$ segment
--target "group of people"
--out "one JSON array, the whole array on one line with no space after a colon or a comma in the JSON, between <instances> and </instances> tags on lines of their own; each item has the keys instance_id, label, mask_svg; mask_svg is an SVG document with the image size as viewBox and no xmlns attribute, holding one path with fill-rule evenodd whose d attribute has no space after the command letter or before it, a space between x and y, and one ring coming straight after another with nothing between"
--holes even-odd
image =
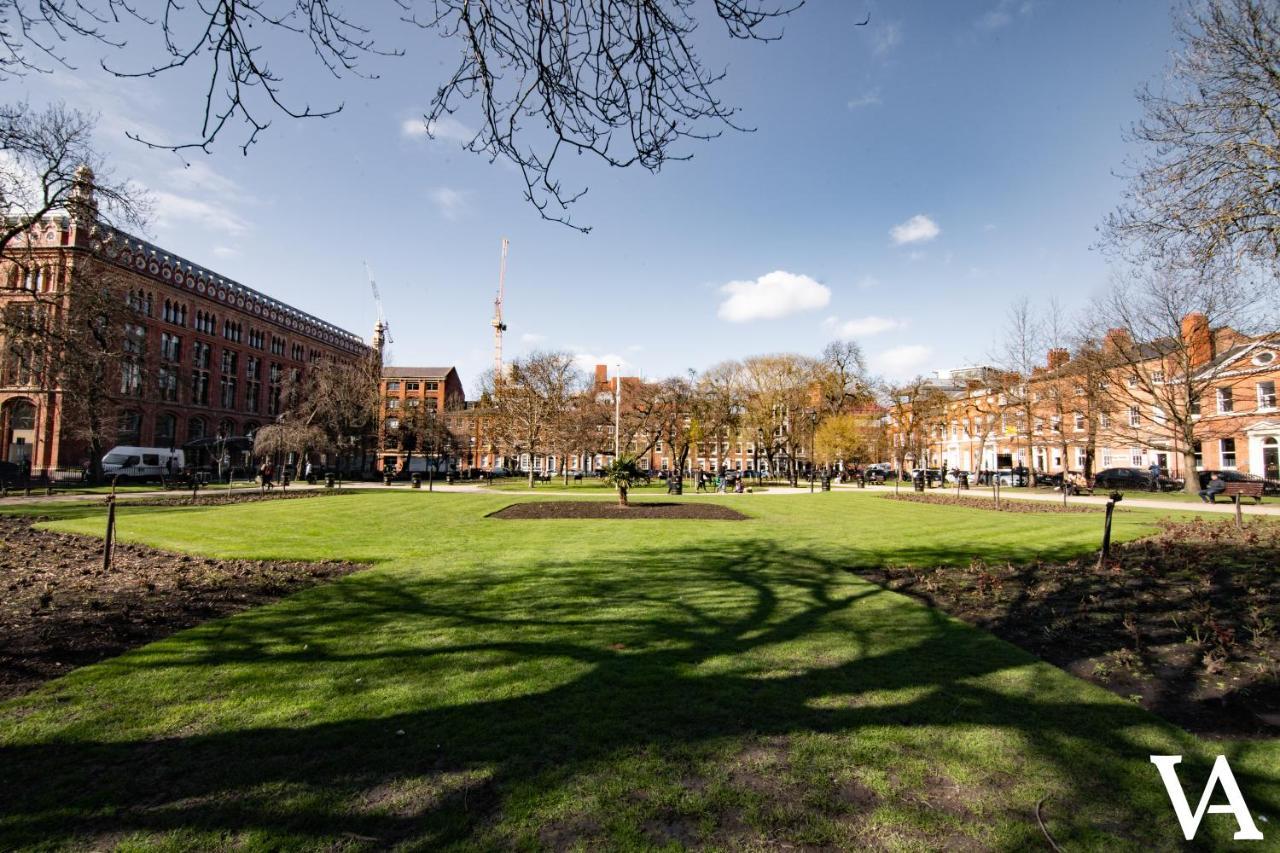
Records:
<instances>
[{"instance_id":1,"label":"group of people","mask_svg":"<svg viewBox=\"0 0 1280 853\"><path fill-rule=\"evenodd\" d=\"M716 493L727 493L731 488L734 493L744 493L745 487L743 477L740 473L722 472L717 474L699 470L695 475L696 492L709 492L709 486L713 486Z\"/></svg>"}]
</instances>

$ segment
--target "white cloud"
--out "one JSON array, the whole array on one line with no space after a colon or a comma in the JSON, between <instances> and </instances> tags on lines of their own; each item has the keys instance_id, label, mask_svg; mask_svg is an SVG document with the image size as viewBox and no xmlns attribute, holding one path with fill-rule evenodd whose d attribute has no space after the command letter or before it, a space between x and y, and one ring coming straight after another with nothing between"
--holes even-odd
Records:
<instances>
[{"instance_id":1,"label":"white cloud","mask_svg":"<svg viewBox=\"0 0 1280 853\"><path fill-rule=\"evenodd\" d=\"M848 339L870 336L903 328L907 325L907 321L871 315L842 321L835 317L829 317L823 322L824 327L836 334L839 338Z\"/></svg>"},{"instance_id":2,"label":"white cloud","mask_svg":"<svg viewBox=\"0 0 1280 853\"><path fill-rule=\"evenodd\" d=\"M182 224L193 223L214 231L220 231L233 236L243 234L248 228L247 222L228 206L218 202L205 201L168 192L153 192L155 222L158 227L177 227Z\"/></svg>"},{"instance_id":3,"label":"white cloud","mask_svg":"<svg viewBox=\"0 0 1280 853\"><path fill-rule=\"evenodd\" d=\"M521 342L528 344L539 344L544 342L548 339L545 335L534 333L525 333L521 335Z\"/></svg>"},{"instance_id":4,"label":"white cloud","mask_svg":"<svg viewBox=\"0 0 1280 853\"><path fill-rule=\"evenodd\" d=\"M847 109L854 110L862 107L873 106L881 104L881 96L879 88L875 88L847 101Z\"/></svg>"},{"instance_id":5,"label":"white cloud","mask_svg":"<svg viewBox=\"0 0 1280 853\"><path fill-rule=\"evenodd\" d=\"M877 29L873 49L873 55L882 58L886 56L901 43L902 37L900 22L892 21Z\"/></svg>"},{"instance_id":6,"label":"white cloud","mask_svg":"<svg viewBox=\"0 0 1280 853\"><path fill-rule=\"evenodd\" d=\"M719 288L728 297L719 305L718 316L723 320L736 323L762 319L775 319L799 312L821 309L829 303L831 295L830 289L807 276L779 270L762 276L753 281L730 281Z\"/></svg>"},{"instance_id":7,"label":"white cloud","mask_svg":"<svg viewBox=\"0 0 1280 853\"><path fill-rule=\"evenodd\" d=\"M900 245L932 240L940 234L940 228L934 221L924 214L917 214L901 224L895 226L890 230L890 234L895 244Z\"/></svg>"},{"instance_id":8,"label":"white cloud","mask_svg":"<svg viewBox=\"0 0 1280 853\"><path fill-rule=\"evenodd\" d=\"M438 187L431 190L429 195L441 216L449 220L456 220L466 209L468 205L468 192L445 187Z\"/></svg>"},{"instance_id":9,"label":"white cloud","mask_svg":"<svg viewBox=\"0 0 1280 853\"><path fill-rule=\"evenodd\" d=\"M1035 11L1036 3L1032 0L999 0L995 7L990 9L977 19L974 26L978 29L990 31L1000 29L1012 23L1015 17L1027 17Z\"/></svg>"},{"instance_id":10,"label":"white cloud","mask_svg":"<svg viewBox=\"0 0 1280 853\"><path fill-rule=\"evenodd\" d=\"M422 139L429 138L439 140L463 143L471 142L476 132L451 116L446 116L436 121L428 122L421 117L404 120L401 125L401 135L407 138Z\"/></svg>"},{"instance_id":11,"label":"white cloud","mask_svg":"<svg viewBox=\"0 0 1280 853\"><path fill-rule=\"evenodd\" d=\"M894 347L872 356L869 361L872 369L892 380L905 380L916 376L932 357L934 351L926 345L913 344Z\"/></svg>"},{"instance_id":12,"label":"white cloud","mask_svg":"<svg viewBox=\"0 0 1280 853\"><path fill-rule=\"evenodd\" d=\"M618 370L625 369L631 366L630 362L617 353L608 352L596 353L586 351L576 347L570 347L575 363L583 371L593 371L596 365L605 365L609 367L611 376Z\"/></svg>"}]
</instances>

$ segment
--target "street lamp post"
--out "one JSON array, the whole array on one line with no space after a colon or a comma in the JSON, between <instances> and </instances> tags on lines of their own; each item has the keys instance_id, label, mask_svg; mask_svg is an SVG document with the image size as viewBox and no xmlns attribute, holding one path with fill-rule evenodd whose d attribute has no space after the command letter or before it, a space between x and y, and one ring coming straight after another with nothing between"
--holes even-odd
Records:
<instances>
[{"instance_id":1,"label":"street lamp post","mask_svg":"<svg viewBox=\"0 0 1280 853\"><path fill-rule=\"evenodd\" d=\"M815 457L815 440L817 411L812 409L808 412L810 424L810 439L809 470L810 490L812 495L814 491Z\"/></svg>"}]
</instances>

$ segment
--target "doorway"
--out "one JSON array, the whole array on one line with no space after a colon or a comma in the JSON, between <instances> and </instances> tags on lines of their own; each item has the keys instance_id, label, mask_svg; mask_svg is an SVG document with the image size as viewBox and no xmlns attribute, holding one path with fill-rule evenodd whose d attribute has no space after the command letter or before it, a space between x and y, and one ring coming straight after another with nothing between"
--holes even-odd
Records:
<instances>
[{"instance_id":1,"label":"doorway","mask_svg":"<svg viewBox=\"0 0 1280 853\"><path fill-rule=\"evenodd\" d=\"M1274 437L1268 437L1263 439L1262 445L1263 473L1267 479L1280 479L1280 442Z\"/></svg>"}]
</instances>

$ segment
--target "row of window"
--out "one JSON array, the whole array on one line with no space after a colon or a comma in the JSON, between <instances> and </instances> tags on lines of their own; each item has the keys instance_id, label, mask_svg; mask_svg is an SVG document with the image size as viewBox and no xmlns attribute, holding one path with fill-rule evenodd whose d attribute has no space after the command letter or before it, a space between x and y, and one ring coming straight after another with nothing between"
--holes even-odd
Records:
<instances>
[{"instance_id":1,"label":"row of window","mask_svg":"<svg viewBox=\"0 0 1280 853\"><path fill-rule=\"evenodd\" d=\"M439 391L439 382L432 380L424 383L417 381L405 381L403 384L403 390L407 392L416 392L423 389L419 387L425 383L425 390L430 392ZM387 393L400 392L402 388L402 383L397 380L389 380L386 384L386 389Z\"/></svg>"},{"instance_id":2,"label":"row of window","mask_svg":"<svg viewBox=\"0 0 1280 853\"><path fill-rule=\"evenodd\" d=\"M163 309L163 322L186 328L188 321L188 307L176 300L165 299ZM212 336L218 334L217 316L213 313L198 309L195 313L191 326L195 331ZM243 322L224 317L222 328L222 337L230 342L244 343L246 334ZM148 317L152 316L151 307L151 295L145 291L139 290L130 292L127 298L130 307ZM267 335L261 330L249 327L247 334L247 343L251 348L264 349L267 345ZM273 355L284 356L287 342L284 337L270 335L270 350ZM290 353L293 360L302 361L308 357L308 350L302 343L291 344ZM321 355L319 350L311 349L309 353L309 361L317 361Z\"/></svg>"},{"instance_id":3,"label":"row of window","mask_svg":"<svg viewBox=\"0 0 1280 853\"><path fill-rule=\"evenodd\" d=\"M156 415L150 445L160 447L174 447L179 444L178 427L178 417L170 412ZM212 435L239 436L241 428L233 420L225 419L220 422L216 433L209 433L209 422L203 417L196 416L188 419L185 443ZM127 445L138 445L142 443L142 414L137 411L127 411L120 414L117 433L117 443ZM247 421L243 426L243 435L252 437L260 425L253 421Z\"/></svg>"}]
</instances>

